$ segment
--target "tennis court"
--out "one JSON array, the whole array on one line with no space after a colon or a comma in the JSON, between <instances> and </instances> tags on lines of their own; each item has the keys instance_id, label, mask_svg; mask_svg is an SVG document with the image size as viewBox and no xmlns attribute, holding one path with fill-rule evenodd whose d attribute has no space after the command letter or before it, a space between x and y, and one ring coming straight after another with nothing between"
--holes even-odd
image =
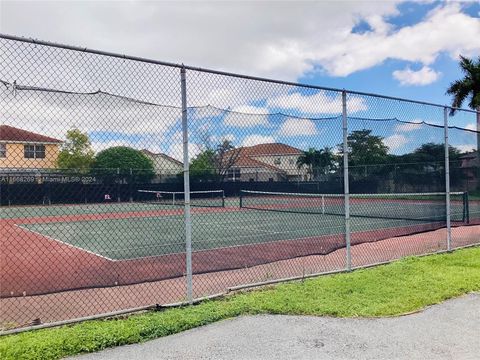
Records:
<instances>
[{"instance_id":1,"label":"tennis court","mask_svg":"<svg viewBox=\"0 0 480 360\"><path fill-rule=\"evenodd\" d=\"M2 214L3 218L15 219L16 226L28 231L100 256L112 260L134 259L180 253L185 251L183 210L180 202L173 206L162 203L137 203L99 204L39 207L22 207L6 209ZM216 198L206 205L203 198L200 207L192 208L192 234L194 251L199 251L294 240L316 239L320 241L326 236L343 234L345 226L343 198L335 197L326 199L314 194L295 194L257 193L253 192L242 198L230 198L220 206ZM370 198L360 196L352 199L352 232L374 232L369 241L381 240L390 237L425 231L444 226L445 208L441 195L429 194L421 196L415 194L411 196L385 197L377 196ZM452 222L466 223L466 207L461 194L459 201L452 201ZM469 211L475 215L476 209L471 203Z\"/></svg>"},{"instance_id":2,"label":"tennis court","mask_svg":"<svg viewBox=\"0 0 480 360\"><path fill-rule=\"evenodd\" d=\"M7 235L2 244L1 297L11 297L48 294L71 290L136 284L185 277L186 256L185 223L182 195L176 194L175 205L169 196L158 197L155 192L134 202L64 205L4 207L0 225ZM208 200L200 194L192 194L192 268L195 275L251 268L290 259L329 255L346 247L344 201L342 196L329 194L277 193L242 191L241 197L208 196ZM353 194L350 198L351 224L351 246L395 239L392 249L415 245L423 249L422 238L410 236L445 228L445 194L371 195ZM471 198L465 203L466 195L452 195L452 226L480 224L480 202ZM443 237L437 241L443 243Z\"/></svg>"}]
</instances>

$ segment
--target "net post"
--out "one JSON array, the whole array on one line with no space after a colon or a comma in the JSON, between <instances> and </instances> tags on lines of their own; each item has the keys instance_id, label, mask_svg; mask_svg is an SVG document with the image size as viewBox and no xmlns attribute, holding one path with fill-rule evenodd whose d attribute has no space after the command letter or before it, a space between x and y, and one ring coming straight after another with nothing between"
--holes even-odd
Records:
<instances>
[{"instance_id":1,"label":"net post","mask_svg":"<svg viewBox=\"0 0 480 360\"><path fill-rule=\"evenodd\" d=\"M121 190L120 181L120 168L117 168L116 171L117 175L116 184L117 198L117 202L121 202L120 195L120 188Z\"/></svg>"},{"instance_id":2,"label":"net post","mask_svg":"<svg viewBox=\"0 0 480 360\"><path fill-rule=\"evenodd\" d=\"M193 278L192 269L192 239L190 199L190 188L189 165L188 142L188 131L187 108L186 75L186 70L183 65L180 70L181 82L181 93L182 115L183 154L184 170L184 206L185 224L186 246L186 260L187 300L191 305L193 302L193 287L192 282Z\"/></svg>"},{"instance_id":3,"label":"net post","mask_svg":"<svg viewBox=\"0 0 480 360\"><path fill-rule=\"evenodd\" d=\"M468 192L465 192L464 195L464 204L465 220L464 220L468 225L470 222L469 203L469 197Z\"/></svg>"},{"instance_id":4,"label":"net post","mask_svg":"<svg viewBox=\"0 0 480 360\"><path fill-rule=\"evenodd\" d=\"M446 240L447 242L447 251L451 251L451 217L450 194L450 177L449 154L449 146L448 123L448 108L444 106L444 135L445 157L445 175L446 197L446 218L447 236Z\"/></svg>"},{"instance_id":5,"label":"net post","mask_svg":"<svg viewBox=\"0 0 480 360\"><path fill-rule=\"evenodd\" d=\"M343 140L343 152L344 174L344 198L345 220L345 232L346 254L346 270L349 271L351 270L351 244L350 221L350 205L349 182L349 176L348 153L348 131L347 108L347 93L344 89L342 92L342 118Z\"/></svg>"}]
</instances>

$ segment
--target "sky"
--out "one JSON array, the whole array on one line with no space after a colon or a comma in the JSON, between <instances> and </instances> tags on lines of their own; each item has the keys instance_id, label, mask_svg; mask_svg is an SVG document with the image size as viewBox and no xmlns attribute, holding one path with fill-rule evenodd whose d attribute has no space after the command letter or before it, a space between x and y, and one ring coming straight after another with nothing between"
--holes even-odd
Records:
<instances>
[{"instance_id":1,"label":"sky","mask_svg":"<svg viewBox=\"0 0 480 360\"><path fill-rule=\"evenodd\" d=\"M462 75L458 67L458 54L471 57L480 56L480 2L396 1L253 2L206 2L76 1L0 1L0 33L20 36L219 70L322 86L381 94L448 105L452 99L444 93L449 84ZM306 148L312 144L308 137L322 135L325 140L322 145L332 146L341 142L318 118L338 116L338 95L292 88L279 90L264 86L262 90L264 96L256 96L259 91L253 84L239 92L240 83L233 80L227 89L221 80L205 77L202 84L209 83L210 93L191 100L198 106L212 105L209 114L200 116L192 131L202 134L207 123L215 119L222 124L221 131L213 132L212 137L224 136L236 140L238 145L249 145L261 142L282 141ZM90 131L98 149L117 143L135 144L166 139L179 139L178 119L174 118L156 134L128 134L116 125L117 133L108 127ZM381 114L374 108L372 99L355 97L348 99L352 117L395 118L407 121L438 123L438 114L426 114L424 109L394 111L393 106ZM402 152L411 150L416 144L412 131L402 129L401 124L376 126L390 145L391 151ZM475 127L470 117L454 125L470 128ZM159 150L175 155L177 144L168 148L161 146ZM473 149L473 140L459 141L457 145ZM236 114L258 114L250 117L243 116L235 123ZM311 104L322 104L322 111L314 111ZM147 93L132 90L129 96ZM287 113L286 117L271 115L278 112ZM118 88L102 89L117 94Z\"/></svg>"}]
</instances>

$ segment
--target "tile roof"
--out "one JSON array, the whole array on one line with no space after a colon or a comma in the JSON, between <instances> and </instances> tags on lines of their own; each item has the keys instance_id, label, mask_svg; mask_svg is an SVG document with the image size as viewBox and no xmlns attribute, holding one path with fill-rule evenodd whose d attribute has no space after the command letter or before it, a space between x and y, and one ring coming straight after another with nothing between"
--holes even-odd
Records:
<instances>
[{"instance_id":1,"label":"tile roof","mask_svg":"<svg viewBox=\"0 0 480 360\"><path fill-rule=\"evenodd\" d=\"M254 159L247 156L240 156L235 160L234 167L251 168L264 168L277 172L281 173L285 173L286 171L274 166Z\"/></svg>"},{"instance_id":2,"label":"tile roof","mask_svg":"<svg viewBox=\"0 0 480 360\"><path fill-rule=\"evenodd\" d=\"M281 143L267 143L263 144L260 144L252 146L244 147L239 148L243 155L251 156L272 155L300 155L303 153L300 149Z\"/></svg>"},{"instance_id":3,"label":"tile roof","mask_svg":"<svg viewBox=\"0 0 480 360\"><path fill-rule=\"evenodd\" d=\"M304 152L299 149L282 143L267 143L265 144L260 144L252 146L238 148L233 150L238 157L235 161L235 165L233 166L248 168L265 168L276 172L285 173L285 170L258 160L256 157L265 156L301 155Z\"/></svg>"},{"instance_id":4,"label":"tile roof","mask_svg":"<svg viewBox=\"0 0 480 360\"><path fill-rule=\"evenodd\" d=\"M155 153L151 151L146 149L143 149L140 151L147 155L153 157L162 157L170 161L179 165L183 165L183 162L180 161L170 156L163 153Z\"/></svg>"},{"instance_id":5,"label":"tile roof","mask_svg":"<svg viewBox=\"0 0 480 360\"><path fill-rule=\"evenodd\" d=\"M18 128L7 125L0 125L0 141L13 142L27 142L50 143L62 143L62 141L54 138L43 135Z\"/></svg>"}]
</instances>

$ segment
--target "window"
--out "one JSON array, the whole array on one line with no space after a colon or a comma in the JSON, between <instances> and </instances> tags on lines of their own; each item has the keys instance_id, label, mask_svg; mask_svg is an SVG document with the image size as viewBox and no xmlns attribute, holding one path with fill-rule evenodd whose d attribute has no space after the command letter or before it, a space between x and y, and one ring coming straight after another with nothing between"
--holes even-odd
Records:
<instances>
[{"instance_id":1,"label":"window","mask_svg":"<svg viewBox=\"0 0 480 360\"><path fill-rule=\"evenodd\" d=\"M239 179L241 175L240 170L240 168L233 168L228 170L227 175L228 179L230 179L234 180Z\"/></svg>"},{"instance_id":2,"label":"window","mask_svg":"<svg viewBox=\"0 0 480 360\"><path fill-rule=\"evenodd\" d=\"M0 144L0 158L5 158L6 156L6 144Z\"/></svg>"},{"instance_id":3,"label":"window","mask_svg":"<svg viewBox=\"0 0 480 360\"><path fill-rule=\"evenodd\" d=\"M45 158L45 145L24 145L24 156L25 158L34 159L41 159Z\"/></svg>"},{"instance_id":4,"label":"window","mask_svg":"<svg viewBox=\"0 0 480 360\"><path fill-rule=\"evenodd\" d=\"M274 164L276 165L280 165L281 163L281 159L282 158L278 157L274 159Z\"/></svg>"},{"instance_id":5,"label":"window","mask_svg":"<svg viewBox=\"0 0 480 360\"><path fill-rule=\"evenodd\" d=\"M295 164L295 160L291 158L290 160L289 158L289 163L290 165L294 165Z\"/></svg>"}]
</instances>

